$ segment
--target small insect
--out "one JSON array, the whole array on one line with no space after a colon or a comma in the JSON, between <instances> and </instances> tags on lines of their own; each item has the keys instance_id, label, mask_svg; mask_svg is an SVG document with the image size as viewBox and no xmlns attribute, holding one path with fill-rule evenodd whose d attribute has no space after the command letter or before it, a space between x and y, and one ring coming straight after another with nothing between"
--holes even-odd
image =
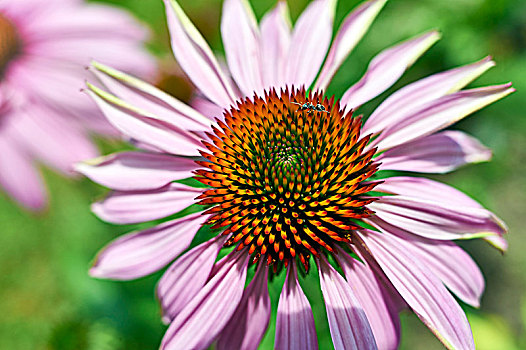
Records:
<instances>
[{"instance_id":1,"label":"small insect","mask_svg":"<svg viewBox=\"0 0 526 350\"><path fill-rule=\"evenodd\" d=\"M306 103L300 104L301 103L292 102L292 103L297 105L300 106L295 112L307 110L313 111L317 111L327 113L329 113L322 104L319 104L315 105L309 102L310 103Z\"/></svg>"}]
</instances>

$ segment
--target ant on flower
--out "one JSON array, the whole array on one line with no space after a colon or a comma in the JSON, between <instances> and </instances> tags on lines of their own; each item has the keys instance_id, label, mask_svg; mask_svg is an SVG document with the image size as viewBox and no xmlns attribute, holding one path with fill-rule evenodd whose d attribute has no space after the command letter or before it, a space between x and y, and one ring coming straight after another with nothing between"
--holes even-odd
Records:
<instances>
[{"instance_id":1,"label":"ant on flower","mask_svg":"<svg viewBox=\"0 0 526 350\"><path fill-rule=\"evenodd\" d=\"M322 112L327 113L329 114L329 110L328 112L323 105L318 103L317 105L313 105L311 102L307 103L299 104L301 103L292 102L292 104L297 104L295 105L301 106L295 112L307 110L314 111Z\"/></svg>"}]
</instances>

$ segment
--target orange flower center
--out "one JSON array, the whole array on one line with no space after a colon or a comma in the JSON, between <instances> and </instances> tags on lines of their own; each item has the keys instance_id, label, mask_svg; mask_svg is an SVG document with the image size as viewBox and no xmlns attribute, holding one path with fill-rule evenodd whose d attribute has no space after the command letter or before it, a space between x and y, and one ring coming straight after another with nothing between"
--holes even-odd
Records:
<instances>
[{"instance_id":1,"label":"orange flower center","mask_svg":"<svg viewBox=\"0 0 526 350\"><path fill-rule=\"evenodd\" d=\"M208 135L212 142L202 141L210 152L201 152L206 161L198 161L200 165L209 170L197 170L196 179L213 188L206 190L199 198L200 204L213 206L205 212L212 215L208 221L215 228L225 228L224 235L232 235L225 245L237 244L237 250L246 249L254 258L254 262L264 257L269 265L277 262L287 265L291 259L298 259L308 271L310 257L334 252L334 244L350 241L352 230L358 228L359 220L373 213L365 207L375 199L365 195L378 183L365 181L377 171L377 165L372 160L375 150L363 152L370 137L360 138L361 118L352 117L352 112L345 114L340 108L338 101L328 99L317 93L306 94L304 90L287 90L279 95L273 90L263 98L246 99L230 110L225 112L224 122L217 120L219 128L213 128L214 133Z\"/></svg>"},{"instance_id":2,"label":"orange flower center","mask_svg":"<svg viewBox=\"0 0 526 350\"><path fill-rule=\"evenodd\" d=\"M0 14L0 77L2 76L12 58L19 52L20 46L20 42L18 34L16 28L10 20Z\"/></svg>"}]
</instances>

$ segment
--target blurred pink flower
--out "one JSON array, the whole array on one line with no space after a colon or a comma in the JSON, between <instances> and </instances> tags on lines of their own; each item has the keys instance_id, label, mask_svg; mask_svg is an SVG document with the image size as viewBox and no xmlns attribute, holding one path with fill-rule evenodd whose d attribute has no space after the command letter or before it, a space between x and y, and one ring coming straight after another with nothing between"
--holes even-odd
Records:
<instances>
[{"instance_id":1,"label":"blurred pink flower","mask_svg":"<svg viewBox=\"0 0 526 350\"><path fill-rule=\"evenodd\" d=\"M35 164L40 161L68 175L73 175L72 164L97 155L97 150L89 139L89 132L115 134L114 130L104 119L93 102L80 91L89 75L85 68L93 58L143 77L154 72L154 61L142 46L148 32L123 11L103 5L85 4L79 0L26 0L20 1L0 0L0 150L0 186L21 204L30 209L40 209L46 204L46 193Z\"/></svg>"},{"instance_id":2,"label":"blurred pink flower","mask_svg":"<svg viewBox=\"0 0 526 350\"><path fill-rule=\"evenodd\" d=\"M321 93L386 1L372 0L361 5L346 17L331 44L335 0L313 0L291 29L285 2L280 2L258 23L245 0L225 0L221 28L229 74L221 66L207 44L175 1L165 0L174 56L204 97L196 100L197 111L148 84L96 62L91 68L106 89L89 84L89 91L112 124L143 150L118 153L77 165L78 170L96 182L115 190L105 199L93 205L93 211L105 221L122 225L164 219L198 202L197 212L161 223L146 230L127 234L108 245L98 256L90 274L96 277L124 280L142 277L163 268L176 258L158 284L157 293L162 306L164 322L171 323L162 342L161 349L205 349L216 341L216 349L256 349L268 327L271 310L267 276L287 272L277 311L275 349L317 349L317 339L311 307L298 281L298 269L308 278L312 261L318 272L335 349L396 349L400 336L399 311L410 308L448 348L471 349L475 348L469 322L451 292L464 302L477 308L484 288L484 279L474 260L452 241L459 239L483 238L504 251L506 227L496 216L457 189L422 177L387 176L381 170L444 174L468 163L487 161L492 153L476 139L459 131L441 131L463 117L513 92L509 84L460 90L494 64L489 58L416 81L391 95L363 122L351 112L392 86L406 69L440 37L434 30L384 50L372 60L364 76L344 93L340 100L328 99ZM185 252L200 229L215 237ZM192 176L207 186L199 189L179 182ZM217 262L219 252L231 246L237 247ZM247 271L254 266L254 276L246 288Z\"/></svg>"}]
</instances>

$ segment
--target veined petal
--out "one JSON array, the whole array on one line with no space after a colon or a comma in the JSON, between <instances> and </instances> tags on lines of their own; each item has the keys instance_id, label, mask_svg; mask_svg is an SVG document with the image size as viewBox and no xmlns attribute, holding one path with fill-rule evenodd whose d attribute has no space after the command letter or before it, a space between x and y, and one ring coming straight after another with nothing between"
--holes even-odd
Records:
<instances>
[{"instance_id":1,"label":"veined petal","mask_svg":"<svg viewBox=\"0 0 526 350\"><path fill-rule=\"evenodd\" d=\"M197 213L178 219L169 221L154 227L142 231L129 233L115 240L109 244L99 253L93 266L90 270L90 275L94 277L121 280L129 280L145 276L161 269L188 247L198 230L208 217Z\"/></svg>"},{"instance_id":2,"label":"veined petal","mask_svg":"<svg viewBox=\"0 0 526 350\"><path fill-rule=\"evenodd\" d=\"M464 193L449 185L426 178L421 177L403 176L393 176L382 180L382 183L375 187L375 191L384 192L384 193L402 195L406 197L414 197L420 199L439 202L447 206L463 206L483 209L482 205Z\"/></svg>"},{"instance_id":3,"label":"veined petal","mask_svg":"<svg viewBox=\"0 0 526 350\"><path fill-rule=\"evenodd\" d=\"M217 350L229 350L233 349L246 350L256 350L258 347L267 329L270 317L271 311L270 297L268 291L268 267L262 263L257 270L253 279L249 285L245 290L242 298L235 312L219 336L216 347Z\"/></svg>"},{"instance_id":4,"label":"veined petal","mask_svg":"<svg viewBox=\"0 0 526 350\"><path fill-rule=\"evenodd\" d=\"M206 98L198 95L194 96L190 102L191 106L200 113L213 121L216 117L222 121L224 109Z\"/></svg>"},{"instance_id":5,"label":"veined petal","mask_svg":"<svg viewBox=\"0 0 526 350\"><path fill-rule=\"evenodd\" d=\"M255 16L250 5L247 0L225 0L223 4L223 12L221 22L221 31L226 57L231 74L244 95L250 97L256 92L263 93L263 87L261 67L261 56L259 44L260 38L259 30Z\"/></svg>"},{"instance_id":6,"label":"veined petal","mask_svg":"<svg viewBox=\"0 0 526 350\"><path fill-rule=\"evenodd\" d=\"M387 224L383 224L381 229L388 234L396 235L402 239L398 244L409 254L422 262L424 266L432 272L437 277L459 298L466 303L474 307L480 307L480 299L484 290L484 278L479 268L470 256L462 249L452 242L446 241L432 240L417 236Z\"/></svg>"},{"instance_id":7,"label":"veined petal","mask_svg":"<svg viewBox=\"0 0 526 350\"><path fill-rule=\"evenodd\" d=\"M260 38L260 49L264 87L267 88L272 87L279 88L285 86L286 82L285 74L286 70L286 62L289 51L291 36L291 21L286 1L279 1L273 10L268 12L261 21L260 28L261 33Z\"/></svg>"},{"instance_id":8,"label":"veined petal","mask_svg":"<svg viewBox=\"0 0 526 350\"><path fill-rule=\"evenodd\" d=\"M105 221L118 224L127 224L144 222L159 219L176 213L195 203L195 199L203 190L176 183L172 183L159 189L144 191L132 191L126 192L116 191L112 193L103 200L92 205L92 211L100 218Z\"/></svg>"},{"instance_id":9,"label":"veined petal","mask_svg":"<svg viewBox=\"0 0 526 350\"><path fill-rule=\"evenodd\" d=\"M308 300L302 290L297 278L296 266L293 261L289 266L285 282L280 297L277 311L276 328L275 345L274 346L276 350L314 350L318 349L318 345L316 331L312 311Z\"/></svg>"},{"instance_id":10,"label":"veined petal","mask_svg":"<svg viewBox=\"0 0 526 350\"><path fill-rule=\"evenodd\" d=\"M424 105L445 95L456 92L484 73L495 64L489 56L480 61L467 65L439 73L433 75L417 81L402 88L386 99L373 113L366 121L363 127L362 131L365 135L371 133L375 134L379 133L384 129L403 120L412 112Z\"/></svg>"},{"instance_id":11,"label":"veined petal","mask_svg":"<svg viewBox=\"0 0 526 350\"><path fill-rule=\"evenodd\" d=\"M19 143L26 149L29 154L38 159L70 176L73 175L73 163L98 156L98 152L96 148L89 139L88 134L72 120L66 120L57 114L57 111L37 104L30 106L25 106L21 110L17 111L16 120L11 123L12 129L10 130Z\"/></svg>"},{"instance_id":12,"label":"veined petal","mask_svg":"<svg viewBox=\"0 0 526 350\"><path fill-rule=\"evenodd\" d=\"M315 89L325 90L337 70L350 53L365 34L376 17L385 4L387 0L371 0L362 4L348 15L344 20L335 37L323 67L315 85Z\"/></svg>"},{"instance_id":13,"label":"veined petal","mask_svg":"<svg viewBox=\"0 0 526 350\"><path fill-rule=\"evenodd\" d=\"M7 192L10 195L21 204L26 207L33 210L42 209L46 203L46 193L40 176L38 171L32 163L30 157L21 150L16 147L12 140L6 139L5 135L0 135L0 167L3 171L0 171L0 184Z\"/></svg>"},{"instance_id":14,"label":"veined petal","mask_svg":"<svg viewBox=\"0 0 526 350\"><path fill-rule=\"evenodd\" d=\"M438 202L434 200L427 200L415 197L399 195L395 196L383 196L377 201L367 207L375 212L375 216L367 219L377 225L381 225L381 220L415 234L431 239L446 240L479 238L491 235L502 236L506 231L505 226L494 214L485 209L464 206L452 203L448 204ZM382 219L377 222L376 217Z\"/></svg>"},{"instance_id":15,"label":"veined petal","mask_svg":"<svg viewBox=\"0 0 526 350\"><path fill-rule=\"evenodd\" d=\"M315 0L309 4L297 21L292 34L291 43L285 73L287 76L287 84L292 85L309 87L319 71L329 47L332 35L333 22L336 5L336 0Z\"/></svg>"},{"instance_id":16,"label":"veined petal","mask_svg":"<svg viewBox=\"0 0 526 350\"><path fill-rule=\"evenodd\" d=\"M230 82L224 74L210 48L204 39L175 0L164 0L171 39L172 50L177 61L195 85L211 100L215 103L225 108L233 105L236 98Z\"/></svg>"},{"instance_id":17,"label":"veined petal","mask_svg":"<svg viewBox=\"0 0 526 350\"><path fill-rule=\"evenodd\" d=\"M338 248L338 261L344 273L348 283L355 295L357 300L363 309L366 315L372 330L378 349L387 350L394 350L398 348L400 337L400 322L396 308L390 294L370 267L367 261L361 262L353 258L340 248Z\"/></svg>"},{"instance_id":18,"label":"veined petal","mask_svg":"<svg viewBox=\"0 0 526 350\"><path fill-rule=\"evenodd\" d=\"M203 131L208 131L213 122L191 107L166 93L147 83L139 79L97 62L91 62L90 69L101 82L116 96L134 106L142 110L150 112L158 119L182 127L186 130Z\"/></svg>"},{"instance_id":19,"label":"veined petal","mask_svg":"<svg viewBox=\"0 0 526 350\"><path fill-rule=\"evenodd\" d=\"M174 125L158 120L151 114L136 108L108 93L88 83L89 88L88 93L94 100L105 115L110 123L127 136L165 151L169 153L190 156L199 156L198 148L201 147L198 137Z\"/></svg>"},{"instance_id":20,"label":"veined petal","mask_svg":"<svg viewBox=\"0 0 526 350\"><path fill-rule=\"evenodd\" d=\"M128 151L130 152L125 152L117 153L76 164L75 169L95 182L112 189L124 191L143 190L148 190L160 188L175 180L185 179L193 176L192 171L199 167L192 159L157 153Z\"/></svg>"},{"instance_id":21,"label":"veined petal","mask_svg":"<svg viewBox=\"0 0 526 350\"><path fill-rule=\"evenodd\" d=\"M378 147L379 151L389 149L427 135L442 129L458 121L468 115L512 93L514 90L510 84L505 84L461 91L441 97L423 106L406 117L402 120L386 128L368 147Z\"/></svg>"},{"instance_id":22,"label":"veined petal","mask_svg":"<svg viewBox=\"0 0 526 350\"><path fill-rule=\"evenodd\" d=\"M391 235L365 230L357 233L364 242L371 255L370 257L365 251L366 259L375 259L389 279L414 312L448 349L475 349L473 338L469 324L463 311L450 293L445 288L437 277L424 268L424 263L404 249L404 245L400 244L402 240Z\"/></svg>"},{"instance_id":23,"label":"veined petal","mask_svg":"<svg viewBox=\"0 0 526 350\"><path fill-rule=\"evenodd\" d=\"M163 321L167 324L171 322L190 301L202 288L208 280L218 254L224 243L227 237L220 235L195 247L177 259L167 270L163 275L157 286L157 296L160 302L163 312Z\"/></svg>"},{"instance_id":24,"label":"veined petal","mask_svg":"<svg viewBox=\"0 0 526 350\"><path fill-rule=\"evenodd\" d=\"M491 150L484 146L476 139L460 131L446 131L434 134L397 146L386 151L376 158L381 164L380 169L385 170L392 170L409 171L427 173L445 173L454 170L463 165L470 163L476 163L490 160L492 155Z\"/></svg>"},{"instance_id":25,"label":"veined petal","mask_svg":"<svg viewBox=\"0 0 526 350\"><path fill-rule=\"evenodd\" d=\"M419 198L425 200L432 200L440 202L447 207L464 206L484 210L480 204L462 192L448 185L425 178L413 177L392 177L387 179L374 189L382 192L394 194L401 194L405 196ZM499 235L489 235L482 238L487 241L502 252L506 251L508 246L507 241ZM490 213L490 217L494 220L501 229L502 233L507 233L507 228L504 222L495 215Z\"/></svg>"},{"instance_id":26,"label":"veined petal","mask_svg":"<svg viewBox=\"0 0 526 350\"><path fill-rule=\"evenodd\" d=\"M437 31L431 31L385 50L378 54L370 63L364 76L356 83L345 92L341 100L341 104L346 107L346 111L356 108L382 93L398 80L405 71L410 66L441 37Z\"/></svg>"},{"instance_id":27,"label":"veined petal","mask_svg":"<svg viewBox=\"0 0 526 350\"><path fill-rule=\"evenodd\" d=\"M212 278L181 311L171 323L162 341L161 350L197 349L206 349L213 341L229 320L235 311L242 297L245 282L248 259L249 255L237 252L230 255L226 261Z\"/></svg>"},{"instance_id":28,"label":"veined petal","mask_svg":"<svg viewBox=\"0 0 526 350\"><path fill-rule=\"evenodd\" d=\"M367 317L362 307L359 303L351 287L339 273L328 263L323 255L318 264L319 270L320 282L326 308L332 338L335 349L377 349L377 345Z\"/></svg>"}]
</instances>

